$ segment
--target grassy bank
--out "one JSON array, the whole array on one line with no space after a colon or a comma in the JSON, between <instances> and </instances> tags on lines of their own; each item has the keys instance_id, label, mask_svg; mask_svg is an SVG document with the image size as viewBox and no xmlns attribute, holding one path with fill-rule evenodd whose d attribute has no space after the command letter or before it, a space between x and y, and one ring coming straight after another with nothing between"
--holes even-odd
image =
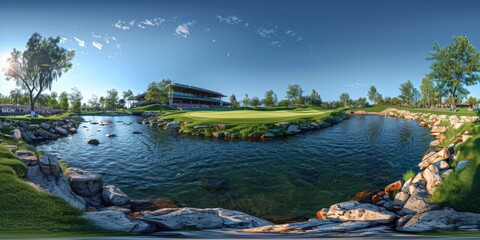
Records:
<instances>
[{"instance_id":1,"label":"grassy bank","mask_svg":"<svg viewBox=\"0 0 480 240\"><path fill-rule=\"evenodd\" d=\"M44 116L40 116L33 119L31 119L29 115L15 116L0 116L0 121L4 121L8 119L16 120L29 121L33 123L38 123L50 121L56 121L64 119L73 115L75 114L67 112L66 113L56 114L58 115Z\"/></svg>"},{"instance_id":2,"label":"grassy bank","mask_svg":"<svg viewBox=\"0 0 480 240\"><path fill-rule=\"evenodd\" d=\"M470 111L469 112L467 108L457 108L458 112L450 112L450 108L410 108L398 106L390 105L382 105L378 106L374 106L372 107L351 109L352 111L356 111L363 110L367 112L380 112L388 108L395 108L401 110L406 110L415 113L426 113L442 115L443 114L450 116L450 115L463 116L480 116L480 113L476 112Z\"/></svg>"},{"instance_id":3,"label":"grassy bank","mask_svg":"<svg viewBox=\"0 0 480 240\"><path fill-rule=\"evenodd\" d=\"M480 129L480 123L475 123L473 124L469 124L457 130L451 130L446 136L446 140L450 141L457 135L464 132L467 129L471 129L472 138L463 143L458 145L455 150L458 154L455 164L459 161L464 160L469 160L470 162L464 170L458 172L454 172L448 176L439 188L434 193L430 200L432 202L444 206L448 206L460 211L476 212L480 214Z\"/></svg>"}]
</instances>

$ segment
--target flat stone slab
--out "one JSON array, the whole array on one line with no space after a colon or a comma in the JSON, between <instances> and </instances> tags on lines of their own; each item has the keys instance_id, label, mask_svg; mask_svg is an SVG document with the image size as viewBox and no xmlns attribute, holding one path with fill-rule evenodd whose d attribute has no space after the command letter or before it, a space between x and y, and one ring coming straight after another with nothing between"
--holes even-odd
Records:
<instances>
[{"instance_id":1,"label":"flat stone slab","mask_svg":"<svg viewBox=\"0 0 480 240\"><path fill-rule=\"evenodd\" d=\"M150 224L130 218L123 213L119 211L100 211L96 212L87 212L82 215L83 218L87 219L94 225L99 228L112 231L129 232L133 232L137 233L142 232L152 232L154 229Z\"/></svg>"},{"instance_id":2,"label":"flat stone slab","mask_svg":"<svg viewBox=\"0 0 480 240\"><path fill-rule=\"evenodd\" d=\"M34 152L27 150L17 150L16 152L17 158L21 160L23 162L28 166L33 166L38 164L38 158Z\"/></svg>"},{"instance_id":3,"label":"flat stone slab","mask_svg":"<svg viewBox=\"0 0 480 240\"><path fill-rule=\"evenodd\" d=\"M101 175L87 171L77 168L68 168L66 171L66 176L70 184L73 191L77 194L83 197L91 197L98 194L102 192L103 184L103 180Z\"/></svg>"},{"instance_id":4,"label":"flat stone slab","mask_svg":"<svg viewBox=\"0 0 480 240\"><path fill-rule=\"evenodd\" d=\"M3 145L4 147L8 149L13 153L14 153L18 150L17 146L13 145Z\"/></svg>"},{"instance_id":5,"label":"flat stone slab","mask_svg":"<svg viewBox=\"0 0 480 240\"><path fill-rule=\"evenodd\" d=\"M208 208L204 209L194 208L166 208L151 212L137 218L140 220L155 224L158 228L166 230L178 230L186 228L205 229L217 229L232 228L241 229L258 227L272 225L272 223L246 214L242 212L218 208Z\"/></svg>"},{"instance_id":6,"label":"flat stone slab","mask_svg":"<svg viewBox=\"0 0 480 240\"><path fill-rule=\"evenodd\" d=\"M397 230L407 232L423 232L427 231L450 230L474 230L478 231L480 227L480 214L475 213L463 212L458 212L449 208L441 210L435 210L418 214L412 217L405 221L401 225L397 226Z\"/></svg>"},{"instance_id":7,"label":"flat stone slab","mask_svg":"<svg viewBox=\"0 0 480 240\"><path fill-rule=\"evenodd\" d=\"M56 155L45 154L45 155L40 156L39 165L41 172L46 175L54 175L56 176L60 174L60 167Z\"/></svg>"}]
</instances>

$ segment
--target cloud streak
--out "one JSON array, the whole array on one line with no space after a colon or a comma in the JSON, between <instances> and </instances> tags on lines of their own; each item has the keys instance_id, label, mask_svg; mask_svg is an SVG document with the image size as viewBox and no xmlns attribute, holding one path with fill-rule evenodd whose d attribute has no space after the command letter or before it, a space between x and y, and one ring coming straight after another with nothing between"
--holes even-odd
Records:
<instances>
[{"instance_id":1,"label":"cloud streak","mask_svg":"<svg viewBox=\"0 0 480 240\"><path fill-rule=\"evenodd\" d=\"M92 45L98 49L99 50L101 50L103 46L103 45L97 42L93 41L92 44Z\"/></svg>"},{"instance_id":2,"label":"cloud streak","mask_svg":"<svg viewBox=\"0 0 480 240\"><path fill-rule=\"evenodd\" d=\"M344 85L345 87L354 88L365 87L369 85L363 83L357 82L353 84L348 84Z\"/></svg>"},{"instance_id":3,"label":"cloud streak","mask_svg":"<svg viewBox=\"0 0 480 240\"><path fill-rule=\"evenodd\" d=\"M219 15L216 15L216 17L220 22L232 25L237 24L242 22L243 20L238 17L234 15L231 15L227 17L223 17Z\"/></svg>"},{"instance_id":4,"label":"cloud streak","mask_svg":"<svg viewBox=\"0 0 480 240\"><path fill-rule=\"evenodd\" d=\"M77 44L81 47L85 47L85 41L83 41L76 37L73 38L79 43Z\"/></svg>"},{"instance_id":5,"label":"cloud streak","mask_svg":"<svg viewBox=\"0 0 480 240\"><path fill-rule=\"evenodd\" d=\"M195 20L193 21L188 22L178 25L175 31L175 35L179 37L187 38L190 34L190 30L193 25L194 25L196 21Z\"/></svg>"}]
</instances>

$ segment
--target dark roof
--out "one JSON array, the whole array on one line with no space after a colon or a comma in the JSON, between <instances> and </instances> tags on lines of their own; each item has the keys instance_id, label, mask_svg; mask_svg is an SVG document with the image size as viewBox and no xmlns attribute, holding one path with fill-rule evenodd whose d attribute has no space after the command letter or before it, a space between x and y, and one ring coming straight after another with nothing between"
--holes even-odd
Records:
<instances>
[{"instance_id":1,"label":"dark roof","mask_svg":"<svg viewBox=\"0 0 480 240\"><path fill-rule=\"evenodd\" d=\"M209 93L217 95L223 97L227 97L221 93L214 91L198 87L186 85L185 84L173 83L172 82L172 86L175 87L180 87L195 90Z\"/></svg>"}]
</instances>

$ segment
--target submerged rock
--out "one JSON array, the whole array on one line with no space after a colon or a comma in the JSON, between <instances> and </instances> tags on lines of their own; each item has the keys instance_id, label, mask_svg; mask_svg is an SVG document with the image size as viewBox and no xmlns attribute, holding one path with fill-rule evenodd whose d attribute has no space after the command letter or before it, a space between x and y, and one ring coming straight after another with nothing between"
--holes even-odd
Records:
<instances>
[{"instance_id":1,"label":"submerged rock","mask_svg":"<svg viewBox=\"0 0 480 240\"><path fill-rule=\"evenodd\" d=\"M87 144L93 145L97 145L100 144L99 140L97 139L89 139L87 142Z\"/></svg>"}]
</instances>

